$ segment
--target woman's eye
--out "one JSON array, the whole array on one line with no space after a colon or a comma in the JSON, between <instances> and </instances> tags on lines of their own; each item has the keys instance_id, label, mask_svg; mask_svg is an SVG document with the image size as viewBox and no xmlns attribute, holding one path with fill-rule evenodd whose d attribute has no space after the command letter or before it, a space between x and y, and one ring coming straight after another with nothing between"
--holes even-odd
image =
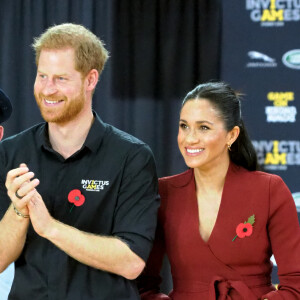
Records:
<instances>
[{"instance_id":1,"label":"woman's eye","mask_svg":"<svg viewBox=\"0 0 300 300\"><path fill-rule=\"evenodd\" d=\"M179 126L181 129L186 129L187 127L187 125L183 123L180 123Z\"/></svg>"},{"instance_id":2,"label":"woman's eye","mask_svg":"<svg viewBox=\"0 0 300 300\"><path fill-rule=\"evenodd\" d=\"M209 127L208 127L204 125L200 126L200 129L203 130L209 130Z\"/></svg>"}]
</instances>

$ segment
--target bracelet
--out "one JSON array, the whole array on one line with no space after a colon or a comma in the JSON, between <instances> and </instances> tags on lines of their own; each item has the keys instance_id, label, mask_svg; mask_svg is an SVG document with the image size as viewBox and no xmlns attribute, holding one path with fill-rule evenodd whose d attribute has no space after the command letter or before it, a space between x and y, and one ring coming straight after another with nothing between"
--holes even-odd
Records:
<instances>
[{"instance_id":1,"label":"bracelet","mask_svg":"<svg viewBox=\"0 0 300 300\"><path fill-rule=\"evenodd\" d=\"M19 211L18 210L15 206L14 203L12 203L13 205L14 210L17 215L24 218L29 218L29 215L25 215L23 214Z\"/></svg>"}]
</instances>

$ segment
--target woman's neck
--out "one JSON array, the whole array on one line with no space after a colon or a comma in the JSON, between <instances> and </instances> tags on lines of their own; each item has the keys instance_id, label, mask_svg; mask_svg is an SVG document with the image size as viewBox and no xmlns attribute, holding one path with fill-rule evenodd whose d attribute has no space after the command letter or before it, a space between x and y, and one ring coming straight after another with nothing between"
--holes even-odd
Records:
<instances>
[{"instance_id":1,"label":"woman's neck","mask_svg":"<svg viewBox=\"0 0 300 300\"><path fill-rule=\"evenodd\" d=\"M228 160L225 161L219 164L214 168L209 168L205 169L197 168L194 169L195 182L197 191L201 190L202 194L204 192L222 192L224 185L226 176L230 163L229 157Z\"/></svg>"}]
</instances>

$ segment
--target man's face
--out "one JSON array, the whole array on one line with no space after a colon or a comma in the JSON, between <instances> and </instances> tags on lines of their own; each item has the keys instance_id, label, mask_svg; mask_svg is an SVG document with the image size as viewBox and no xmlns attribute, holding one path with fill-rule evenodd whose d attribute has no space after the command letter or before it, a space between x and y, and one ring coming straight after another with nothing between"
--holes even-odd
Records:
<instances>
[{"instance_id":1,"label":"man's face","mask_svg":"<svg viewBox=\"0 0 300 300\"><path fill-rule=\"evenodd\" d=\"M70 48L64 49L43 49L40 54L36 79L34 86L34 94L42 115L45 121L60 124L64 124L76 118L83 110L86 104L86 96L84 86L84 82L81 73L75 69L75 59L74 49Z\"/></svg>"}]
</instances>

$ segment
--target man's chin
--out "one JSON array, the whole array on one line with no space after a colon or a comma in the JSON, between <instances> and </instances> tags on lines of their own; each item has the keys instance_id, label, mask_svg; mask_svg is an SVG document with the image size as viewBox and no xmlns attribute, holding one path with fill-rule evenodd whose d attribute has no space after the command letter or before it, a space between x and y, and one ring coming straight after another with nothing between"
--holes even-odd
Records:
<instances>
[{"instance_id":1,"label":"man's chin","mask_svg":"<svg viewBox=\"0 0 300 300\"><path fill-rule=\"evenodd\" d=\"M45 113L42 112L41 114L43 119L47 122L50 123L59 123L64 120L63 119L61 116L59 116L51 114Z\"/></svg>"},{"instance_id":2,"label":"man's chin","mask_svg":"<svg viewBox=\"0 0 300 300\"><path fill-rule=\"evenodd\" d=\"M50 123L54 123L58 125L62 125L66 124L74 119L75 119L76 116L74 115L72 116L68 114L62 115L57 115L42 113L42 116L45 122Z\"/></svg>"}]
</instances>

